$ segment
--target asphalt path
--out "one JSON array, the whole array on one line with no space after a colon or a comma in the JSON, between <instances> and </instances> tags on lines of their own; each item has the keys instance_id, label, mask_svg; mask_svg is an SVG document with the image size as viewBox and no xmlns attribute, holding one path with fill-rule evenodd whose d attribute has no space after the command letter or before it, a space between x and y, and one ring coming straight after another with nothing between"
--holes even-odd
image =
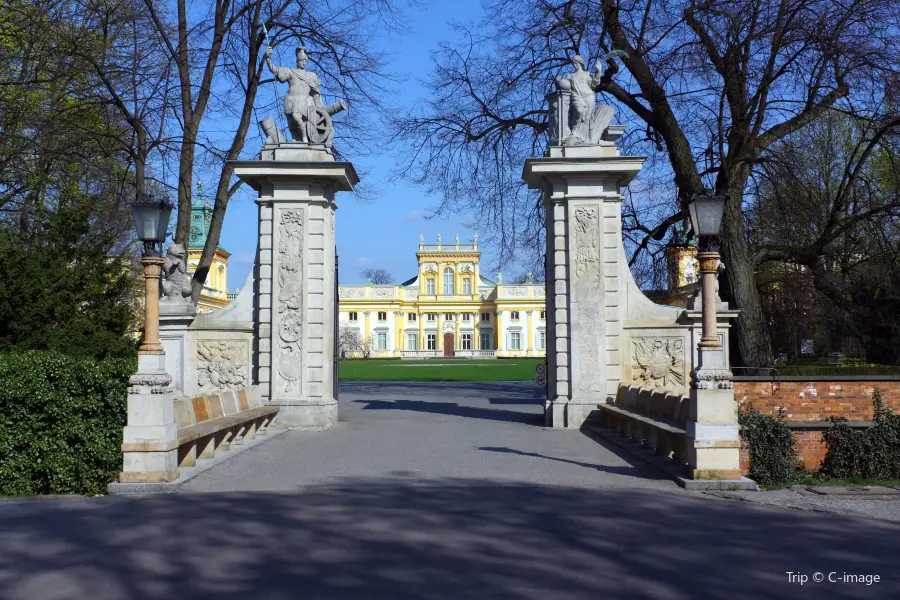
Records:
<instances>
[{"instance_id":1,"label":"asphalt path","mask_svg":"<svg viewBox=\"0 0 900 600\"><path fill-rule=\"evenodd\" d=\"M485 598L540 599L655 598L900 598L900 523L760 505L685 492L644 465L578 432L544 430L537 388L525 383L464 383L378 384L353 383L341 386L341 425L330 433L289 432L240 455L193 480L180 493L142 498L105 497L0 503L0 598L7 599L352 599L438 599Z\"/></svg>"}]
</instances>

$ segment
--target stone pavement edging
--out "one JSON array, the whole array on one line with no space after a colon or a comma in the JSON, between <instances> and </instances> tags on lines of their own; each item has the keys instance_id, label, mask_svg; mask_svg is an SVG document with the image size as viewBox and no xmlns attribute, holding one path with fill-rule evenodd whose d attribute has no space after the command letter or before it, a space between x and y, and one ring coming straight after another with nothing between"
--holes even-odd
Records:
<instances>
[{"instance_id":1,"label":"stone pavement edging","mask_svg":"<svg viewBox=\"0 0 900 600\"><path fill-rule=\"evenodd\" d=\"M270 430L264 435L259 435L252 440L246 441L239 445L232 445L230 451L217 453L212 459L197 459L195 467L179 468L180 474L178 479L170 482L156 483L127 483L113 482L107 486L107 494L112 495L145 495L177 492L184 484L201 474L215 467L248 450L256 447L288 431L288 427Z\"/></svg>"},{"instance_id":2,"label":"stone pavement edging","mask_svg":"<svg viewBox=\"0 0 900 600\"><path fill-rule=\"evenodd\" d=\"M595 439L600 438L614 444L660 470L672 479L681 487L688 490L697 491L717 490L722 491L731 490L758 491L758 485L751 479L743 477L739 480L698 480L687 478L683 475L682 468L672 463L670 459L658 456L652 451L645 448L641 445L604 428L593 422L589 421L584 424L582 431Z\"/></svg>"}]
</instances>

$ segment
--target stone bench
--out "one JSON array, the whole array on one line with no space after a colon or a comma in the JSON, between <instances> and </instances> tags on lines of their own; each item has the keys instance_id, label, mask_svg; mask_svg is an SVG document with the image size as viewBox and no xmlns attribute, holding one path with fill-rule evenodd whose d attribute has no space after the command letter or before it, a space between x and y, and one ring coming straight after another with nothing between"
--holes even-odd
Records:
<instances>
[{"instance_id":1,"label":"stone bench","mask_svg":"<svg viewBox=\"0 0 900 600\"><path fill-rule=\"evenodd\" d=\"M686 464L688 447L686 426L688 418L689 406L688 396L662 390L653 390L633 385L619 384L614 404L602 403L598 404L598 408L601 412L601 424L653 450L658 456L671 457L679 464Z\"/></svg>"},{"instance_id":2,"label":"stone bench","mask_svg":"<svg viewBox=\"0 0 900 600\"><path fill-rule=\"evenodd\" d=\"M262 405L257 387L253 386L247 389L218 391L193 397L184 396L175 399L175 421L178 428L178 468L195 466L197 459L213 458L217 452L227 451L234 445L254 439L256 435L264 435L277 421L279 406Z\"/></svg>"}]
</instances>

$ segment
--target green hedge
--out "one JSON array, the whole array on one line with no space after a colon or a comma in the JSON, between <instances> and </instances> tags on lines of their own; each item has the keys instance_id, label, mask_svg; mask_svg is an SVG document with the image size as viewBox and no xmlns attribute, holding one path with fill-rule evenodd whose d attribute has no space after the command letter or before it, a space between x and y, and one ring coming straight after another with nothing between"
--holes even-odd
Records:
<instances>
[{"instance_id":1,"label":"green hedge","mask_svg":"<svg viewBox=\"0 0 900 600\"><path fill-rule=\"evenodd\" d=\"M126 400L128 379L136 370L136 358L96 360L40 351L0 355L0 495L79 494L91 495L102 493L109 482L115 479L122 466L121 441L126 418Z\"/></svg>"},{"instance_id":2,"label":"green hedge","mask_svg":"<svg viewBox=\"0 0 900 600\"><path fill-rule=\"evenodd\" d=\"M900 480L900 416L885 407L879 390L875 388L873 395L874 412L873 419L873 426L865 429L850 428L843 419L832 417L834 427L825 431L823 437L828 447L828 452L823 462L822 471L823 476L844 479L854 477L877 480Z\"/></svg>"},{"instance_id":3,"label":"green hedge","mask_svg":"<svg viewBox=\"0 0 900 600\"><path fill-rule=\"evenodd\" d=\"M780 412L778 418L762 414L750 405L746 410L739 411L739 422L742 438L749 448L750 468L749 477L762 485L776 484L795 480L800 474L802 469L796 441L791 430L784 421L784 412Z\"/></svg>"}]
</instances>

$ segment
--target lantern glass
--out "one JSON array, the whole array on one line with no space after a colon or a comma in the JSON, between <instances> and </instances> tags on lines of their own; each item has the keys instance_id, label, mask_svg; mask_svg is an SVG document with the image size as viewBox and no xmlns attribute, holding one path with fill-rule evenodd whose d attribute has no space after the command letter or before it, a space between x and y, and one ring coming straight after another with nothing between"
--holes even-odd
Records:
<instances>
[{"instance_id":1,"label":"lantern glass","mask_svg":"<svg viewBox=\"0 0 900 600\"><path fill-rule=\"evenodd\" d=\"M132 204L132 211L136 232L139 239L144 242L156 242L160 243L165 242L169 220L173 207L167 200L148 199L148 201Z\"/></svg>"},{"instance_id":2,"label":"lantern glass","mask_svg":"<svg viewBox=\"0 0 900 600\"><path fill-rule=\"evenodd\" d=\"M705 194L701 194L694 197L689 204L689 210L692 227L696 236L700 237L715 236L719 235L725 207L725 198L719 195Z\"/></svg>"}]
</instances>

